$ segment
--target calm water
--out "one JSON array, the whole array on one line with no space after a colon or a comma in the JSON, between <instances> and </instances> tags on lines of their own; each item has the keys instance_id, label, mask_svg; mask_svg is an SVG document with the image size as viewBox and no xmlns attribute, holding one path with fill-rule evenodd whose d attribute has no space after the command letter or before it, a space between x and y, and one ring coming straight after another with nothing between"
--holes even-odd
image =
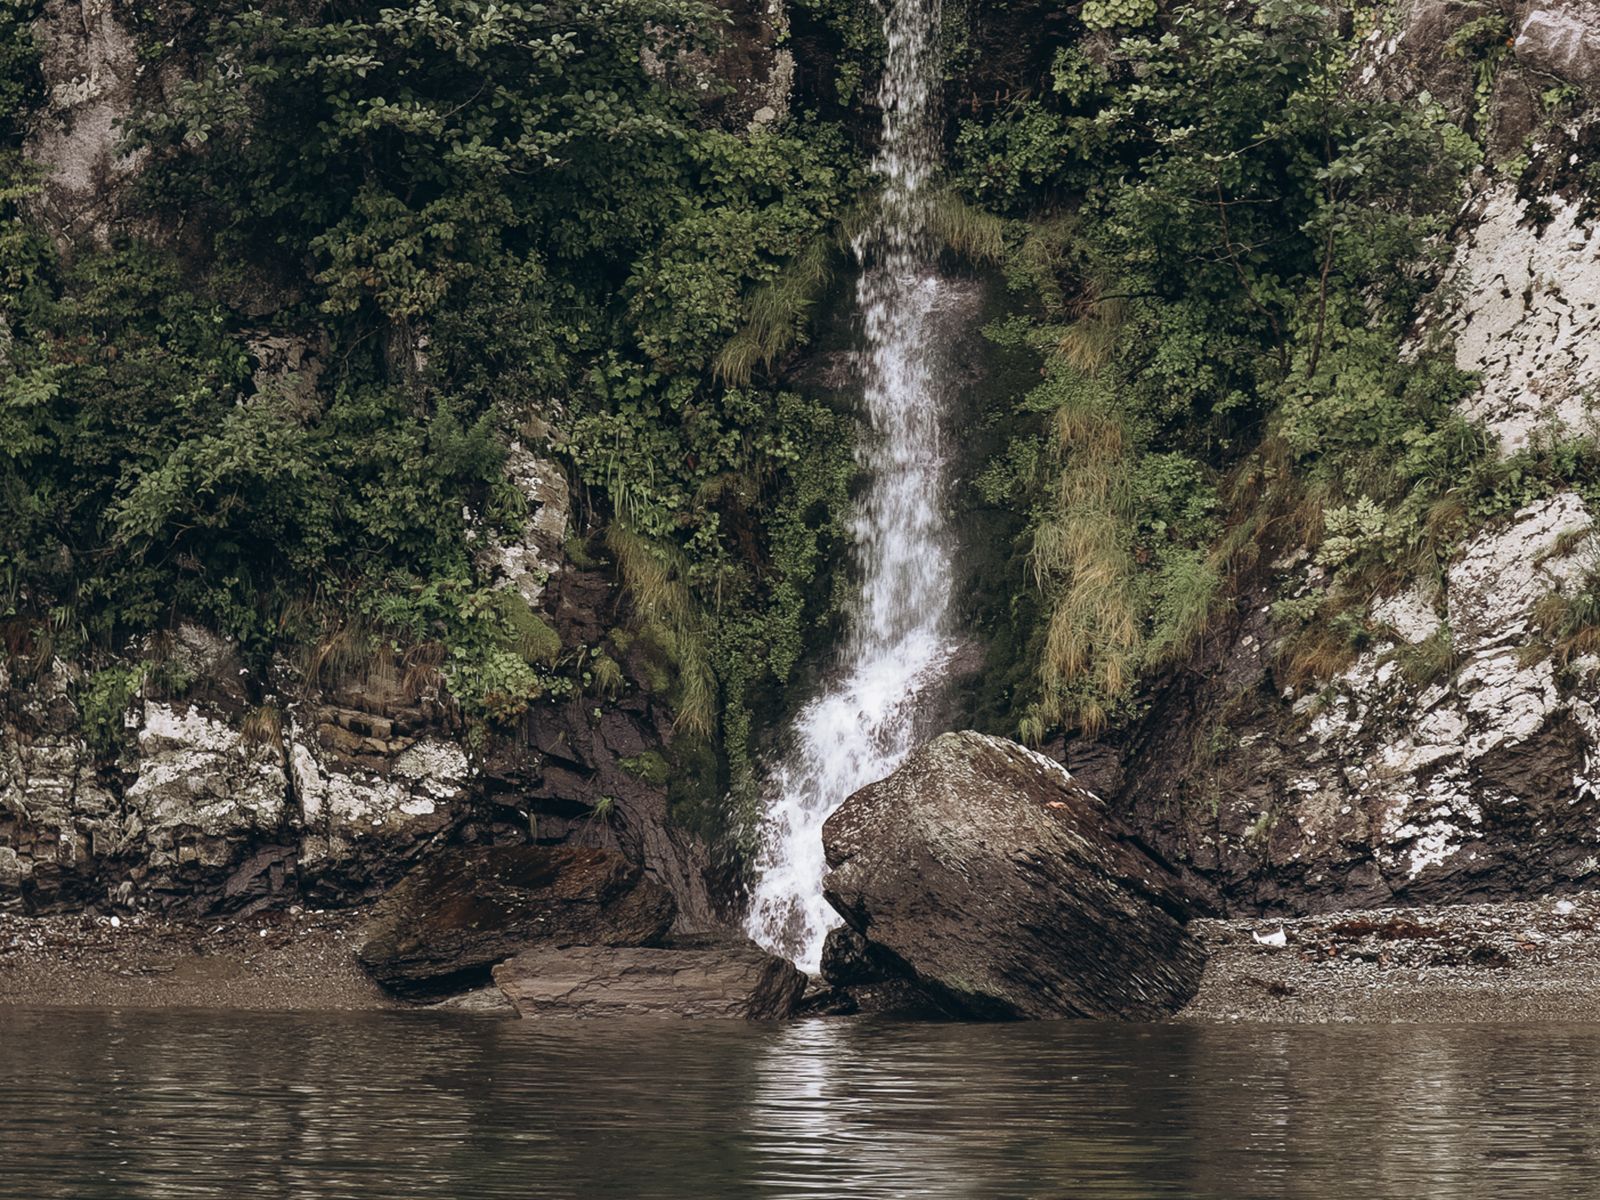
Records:
<instances>
[{"instance_id":1,"label":"calm water","mask_svg":"<svg viewBox=\"0 0 1600 1200\"><path fill-rule=\"evenodd\" d=\"M1600 1028L1370 1027L1295 1030L1057 1025L986 1027L813 1022L766 1028L711 1024L554 1026L403 1014L322 1015L0 1013L0 1197L46 1197L449 1197L619 1197L1136 1197L1547 1197L1600 1195Z\"/></svg>"}]
</instances>

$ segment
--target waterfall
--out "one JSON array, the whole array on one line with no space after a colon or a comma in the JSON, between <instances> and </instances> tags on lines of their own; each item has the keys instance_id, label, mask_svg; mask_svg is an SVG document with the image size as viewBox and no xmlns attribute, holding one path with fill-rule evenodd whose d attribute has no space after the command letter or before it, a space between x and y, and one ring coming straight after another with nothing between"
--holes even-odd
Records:
<instances>
[{"instance_id":1,"label":"waterfall","mask_svg":"<svg viewBox=\"0 0 1600 1200\"><path fill-rule=\"evenodd\" d=\"M938 162L940 133L937 123L939 0L892 0L885 16L888 51L879 97L883 115L881 146L872 166L884 183L876 218L854 247L862 265L857 297L863 325L864 405L867 428L857 453L868 480L852 525L862 593L850 620L839 674L798 714L789 751L767 779L763 794L766 807L747 931L756 941L815 973L826 931L839 921L822 897L822 824L848 794L893 772L921 734L918 717L956 647L948 627L952 566L944 508L945 453L942 445L943 375L939 366L937 315L947 294L936 274L929 232L929 184Z\"/></svg>"}]
</instances>

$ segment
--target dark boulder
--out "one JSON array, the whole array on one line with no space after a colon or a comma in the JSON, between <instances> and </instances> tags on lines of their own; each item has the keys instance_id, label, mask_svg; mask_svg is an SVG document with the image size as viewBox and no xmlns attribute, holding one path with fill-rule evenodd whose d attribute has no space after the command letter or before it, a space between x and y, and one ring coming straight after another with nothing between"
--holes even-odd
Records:
<instances>
[{"instance_id":1,"label":"dark boulder","mask_svg":"<svg viewBox=\"0 0 1600 1200\"><path fill-rule=\"evenodd\" d=\"M824 942L820 960L821 975L826 982L837 987L879 982L886 978L885 972L872 960L868 941L846 924L829 931Z\"/></svg>"},{"instance_id":2,"label":"dark boulder","mask_svg":"<svg viewBox=\"0 0 1600 1200\"><path fill-rule=\"evenodd\" d=\"M944 1018L960 1014L942 1003L940 997L923 988L905 974L899 963L891 956L878 951L848 924L831 929L825 940L820 961L822 979L827 986L807 996L803 1005L804 1015L830 1015L859 1014L890 1015L906 1019Z\"/></svg>"},{"instance_id":3,"label":"dark boulder","mask_svg":"<svg viewBox=\"0 0 1600 1200\"><path fill-rule=\"evenodd\" d=\"M493 978L523 1017L663 1017L780 1019L795 1015L807 978L790 963L745 943L674 948L626 948L545 945L524 952L494 968Z\"/></svg>"},{"instance_id":4,"label":"dark boulder","mask_svg":"<svg viewBox=\"0 0 1600 1200\"><path fill-rule=\"evenodd\" d=\"M994 1019L1063 1017L1153 1019L1172 1013L1196 992L1205 954L1186 929L1187 911L1176 875L1146 852L1093 794L1075 784L1061 765L1011 742L969 732L943 735L914 752L896 773L855 793L825 822L826 897L867 944L842 965L847 974L873 967L896 969L957 1015Z\"/></svg>"},{"instance_id":5,"label":"dark boulder","mask_svg":"<svg viewBox=\"0 0 1600 1200\"><path fill-rule=\"evenodd\" d=\"M637 946L658 943L672 925L676 909L671 893L643 877L641 869L613 852L589 847L520 845L443 854L404 877L374 908L367 941L357 954L361 964L380 984L402 995L427 996L486 984L490 966L540 943L582 943L609 946Z\"/></svg>"}]
</instances>

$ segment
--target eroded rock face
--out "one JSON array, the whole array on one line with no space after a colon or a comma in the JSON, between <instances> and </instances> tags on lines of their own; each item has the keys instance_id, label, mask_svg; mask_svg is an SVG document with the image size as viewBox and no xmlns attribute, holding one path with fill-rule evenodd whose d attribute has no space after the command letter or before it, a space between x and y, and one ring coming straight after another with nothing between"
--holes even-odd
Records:
<instances>
[{"instance_id":1,"label":"eroded rock face","mask_svg":"<svg viewBox=\"0 0 1600 1200\"><path fill-rule=\"evenodd\" d=\"M361 963L379 983L402 994L419 995L481 985L489 966L543 942L636 947L658 943L670 929L676 909L669 893L643 877L641 868L610 852L584 847L517 846L443 854L411 873L390 891L374 910L369 939L358 952Z\"/></svg>"},{"instance_id":2,"label":"eroded rock face","mask_svg":"<svg viewBox=\"0 0 1600 1200\"><path fill-rule=\"evenodd\" d=\"M133 35L118 19L114 0L49 0L38 29L43 52L41 66L48 93L43 115L28 143L29 156L46 165L45 189L40 202L47 225L63 240L106 245L123 184L137 172L140 156L121 154L122 123L132 112L139 67Z\"/></svg>"},{"instance_id":3,"label":"eroded rock face","mask_svg":"<svg viewBox=\"0 0 1600 1200\"><path fill-rule=\"evenodd\" d=\"M1557 888L1600 874L1600 717L1593 685L1600 662L1580 659L1560 668L1534 637L1534 611L1546 595L1572 595L1593 568L1598 544L1586 506L1576 494L1564 493L1523 507L1510 521L1472 538L1435 594L1414 583L1372 605L1373 642L1354 663L1323 684L1272 693L1281 640L1262 604L1197 680L1162 696L1141 734L1124 748L1132 770L1121 809L1169 858L1191 865L1211 881L1216 901L1228 911L1317 912L1358 905L1502 898ZM1204 759L1193 750L1203 731L1221 729L1230 743Z\"/></svg>"},{"instance_id":4,"label":"eroded rock face","mask_svg":"<svg viewBox=\"0 0 1600 1200\"><path fill-rule=\"evenodd\" d=\"M1523 18L1514 46L1518 59L1532 69L1561 78L1600 95L1600 9L1590 5L1553 5L1533 9Z\"/></svg>"},{"instance_id":5,"label":"eroded rock face","mask_svg":"<svg viewBox=\"0 0 1600 1200\"><path fill-rule=\"evenodd\" d=\"M1505 453L1524 448L1533 438L1581 435L1593 430L1596 388L1600 388L1600 356L1593 351L1600 331L1600 240L1592 224L1578 220L1579 205L1555 196L1545 202L1548 220L1538 221L1511 184L1503 184L1476 200L1442 294L1447 304L1458 366L1480 375L1480 388L1467 407L1467 415L1484 423L1499 439Z\"/></svg>"},{"instance_id":6,"label":"eroded rock face","mask_svg":"<svg viewBox=\"0 0 1600 1200\"><path fill-rule=\"evenodd\" d=\"M1205 956L1185 927L1187 912L1174 874L1150 857L1094 795L1076 785L1061 764L1005 740L969 733L945 734L915 751L892 777L854 793L824 826L827 899L868 944L868 953L878 964L893 963L960 1015L983 1018L1075 1017L1153 1019L1177 1010L1197 988Z\"/></svg>"},{"instance_id":7,"label":"eroded rock face","mask_svg":"<svg viewBox=\"0 0 1600 1200\"><path fill-rule=\"evenodd\" d=\"M494 968L493 977L523 1018L602 1017L738 1018L753 1020L783 1019L796 1012L807 978L790 963L748 944L690 948L615 948L591 946L546 946L524 952Z\"/></svg>"},{"instance_id":8,"label":"eroded rock face","mask_svg":"<svg viewBox=\"0 0 1600 1200\"><path fill-rule=\"evenodd\" d=\"M215 890L236 867L263 847L280 842L289 833L286 779L281 747L250 741L239 729L197 705L144 701L138 736L137 774L123 793L127 841L140 840L140 865L147 870L143 889L185 898Z\"/></svg>"},{"instance_id":9,"label":"eroded rock face","mask_svg":"<svg viewBox=\"0 0 1600 1200\"><path fill-rule=\"evenodd\" d=\"M372 890L394 880L461 817L473 771L460 744L436 734L407 735L390 716L325 704L298 714L287 730L288 753L303 828L301 868L309 887L337 894L351 889Z\"/></svg>"},{"instance_id":10,"label":"eroded rock face","mask_svg":"<svg viewBox=\"0 0 1600 1200\"><path fill-rule=\"evenodd\" d=\"M1528 506L1504 529L1479 535L1449 572L1443 614L1460 667L1420 689L1407 681L1393 643L1378 645L1339 677L1329 698L1308 702L1312 751L1305 756L1309 770L1290 786L1307 799L1330 792L1322 807L1353 807L1363 814L1375 859L1392 891L1440 894L1470 890L1476 877L1517 874L1518 861L1536 856L1557 879L1600 844L1588 754L1600 736L1600 720L1588 695L1559 687L1554 666L1547 655L1528 661L1523 649L1534 607L1544 595L1575 589L1594 555L1590 516L1578 496L1566 494ZM1435 635L1417 620L1403 646Z\"/></svg>"},{"instance_id":11,"label":"eroded rock face","mask_svg":"<svg viewBox=\"0 0 1600 1200\"><path fill-rule=\"evenodd\" d=\"M106 892L93 867L95 856L116 853L128 839L118 798L98 779L93 758L82 735L78 712L69 692L75 672L57 661L30 687L15 687L6 669L0 668L0 774L0 908L46 908L103 899Z\"/></svg>"},{"instance_id":12,"label":"eroded rock face","mask_svg":"<svg viewBox=\"0 0 1600 1200\"><path fill-rule=\"evenodd\" d=\"M480 553L480 563L487 575L501 586L510 587L535 610L541 605L549 580L560 568L570 512L570 499L565 475L558 463L538 456L518 441L508 452L505 468L508 478L527 504L527 517L520 535L510 540L493 539Z\"/></svg>"}]
</instances>

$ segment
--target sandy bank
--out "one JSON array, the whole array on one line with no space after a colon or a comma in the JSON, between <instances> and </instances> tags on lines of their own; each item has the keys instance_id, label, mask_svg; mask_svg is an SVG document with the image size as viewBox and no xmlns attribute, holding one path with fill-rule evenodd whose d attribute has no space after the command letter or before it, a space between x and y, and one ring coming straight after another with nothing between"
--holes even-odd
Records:
<instances>
[{"instance_id":1,"label":"sandy bank","mask_svg":"<svg viewBox=\"0 0 1600 1200\"><path fill-rule=\"evenodd\" d=\"M1195 927L1211 954L1199 993L1175 1019L1188 1023L1463 1022L1600 1022L1600 896L1581 895L1516 903L1342 912L1290 920L1198 921ZM32 918L0 914L0 1007L206 1008L293 1011L409 1008L383 994L354 961L367 916L363 910L321 911L303 909L203 922L148 916L111 919L89 914Z\"/></svg>"},{"instance_id":2,"label":"sandy bank","mask_svg":"<svg viewBox=\"0 0 1600 1200\"><path fill-rule=\"evenodd\" d=\"M1199 1024L1244 1021L1270 1023L1370 1022L1600 1022L1600 900L1590 894L1513 903L1342 912L1292 920L1200 921L1195 927L1211 953L1199 993L1176 1019Z\"/></svg>"},{"instance_id":3,"label":"sandy bank","mask_svg":"<svg viewBox=\"0 0 1600 1200\"><path fill-rule=\"evenodd\" d=\"M0 915L0 1006L25 1007L218 1008L249 1010L343 1010L397 1007L360 969L353 954L361 942L361 911L320 912L302 909L258 914L245 920L215 919L203 923L155 916L122 916L114 926L109 918L85 914L36 918Z\"/></svg>"}]
</instances>

